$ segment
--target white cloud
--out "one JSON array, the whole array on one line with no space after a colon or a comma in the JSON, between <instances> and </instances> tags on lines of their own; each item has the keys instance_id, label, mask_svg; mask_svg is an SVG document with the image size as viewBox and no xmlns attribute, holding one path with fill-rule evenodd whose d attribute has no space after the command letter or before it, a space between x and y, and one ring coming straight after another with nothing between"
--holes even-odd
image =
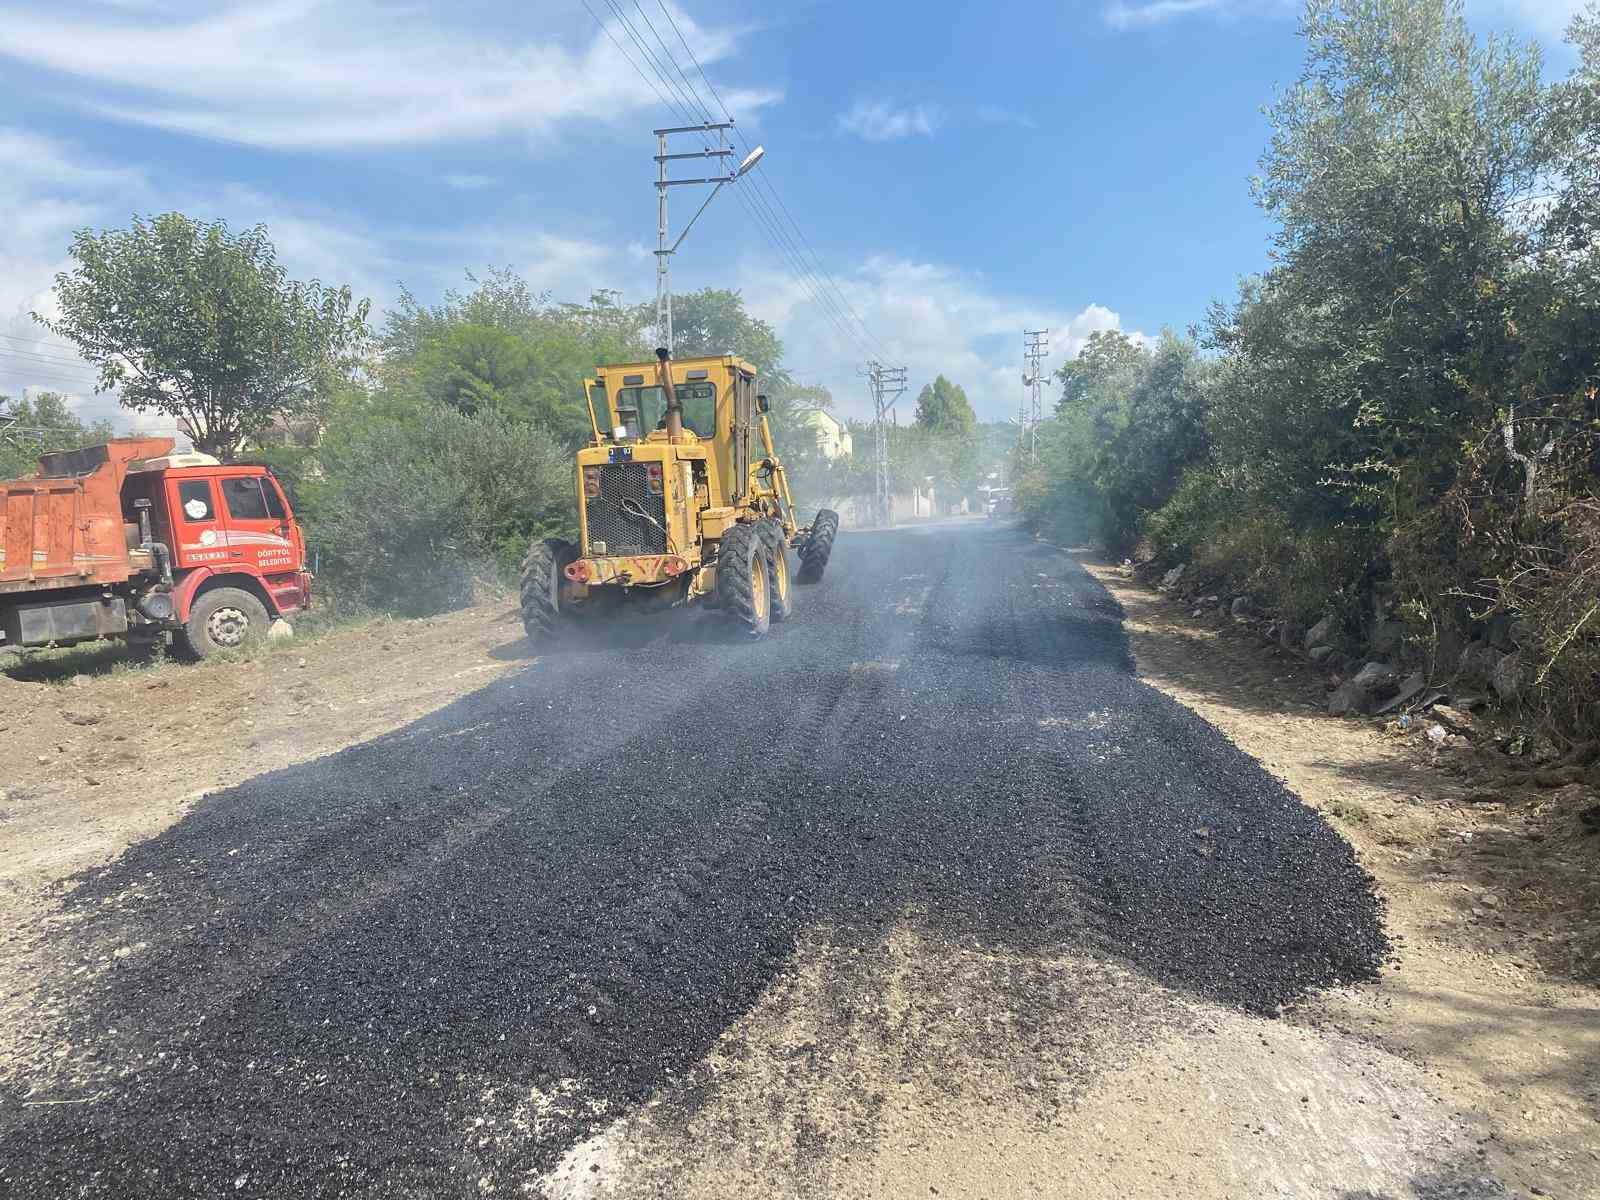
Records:
<instances>
[{"instance_id":1,"label":"white cloud","mask_svg":"<svg viewBox=\"0 0 1600 1200\"><path fill-rule=\"evenodd\" d=\"M934 106L921 103L909 106L895 106L883 101L858 100L849 111L836 115L836 125L839 130L873 142L903 139L914 136L933 137L942 123L942 113Z\"/></svg>"},{"instance_id":2,"label":"white cloud","mask_svg":"<svg viewBox=\"0 0 1600 1200\"><path fill-rule=\"evenodd\" d=\"M104 165L68 145L0 125L0 210L9 218L0 225L0 394L20 396L41 388L66 393L84 419L115 418L124 428L131 419L147 430L156 426L154 419L124 415L112 395L93 395L96 374L70 347L31 319L30 312L53 312L53 275L70 267L67 250L75 229L126 225L130 212L182 211L200 220L225 219L234 231L264 223L285 268L296 278L316 278L331 285L349 285L358 297L372 299L374 323L395 300L402 282L424 297L463 283L463 267L510 266L536 288L560 298L585 298L594 287L611 287L634 295L654 256L642 246L609 244L584 237L513 225L440 229L434 226L373 228L238 185L203 187L169 184L140 172Z\"/></svg>"},{"instance_id":3,"label":"white cloud","mask_svg":"<svg viewBox=\"0 0 1600 1200\"><path fill-rule=\"evenodd\" d=\"M1234 0L1151 0L1145 3L1128 4L1119 0L1106 8L1103 13L1104 21L1114 29L1127 30L1150 27L1195 14L1230 11L1238 7Z\"/></svg>"},{"instance_id":4,"label":"white cloud","mask_svg":"<svg viewBox=\"0 0 1600 1200\"><path fill-rule=\"evenodd\" d=\"M1549 42L1560 42L1573 18L1587 7L1589 0L1469 0L1468 12L1488 23L1501 24L1508 21L1518 27L1531 31Z\"/></svg>"},{"instance_id":5,"label":"white cloud","mask_svg":"<svg viewBox=\"0 0 1600 1200\"><path fill-rule=\"evenodd\" d=\"M940 373L964 386L981 420L1004 420L1015 416L1021 396L1023 329L1051 329L1048 371L1077 353L1093 331L1122 327L1117 312L1094 302L1075 311L1039 305L993 292L982 279L936 264L876 256L836 281L847 303L881 342L880 359L910 369L905 418L919 388ZM803 282L773 265L753 262L743 266L741 282L747 304L755 314L775 324L785 342L786 360L803 380L828 385L841 412L859 418L870 414L865 385L857 372L867 350L837 328Z\"/></svg>"},{"instance_id":6,"label":"white cloud","mask_svg":"<svg viewBox=\"0 0 1600 1200\"><path fill-rule=\"evenodd\" d=\"M205 137L267 146L322 148L408 144L518 133L542 137L569 120L620 120L660 102L604 32L576 23L571 7L548 0L519 11L526 28L567 27L568 39L517 42L445 23L458 13L450 6L389 5L373 0L203 0L153 12L137 8L113 15L51 0L35 0L0 23L0 56L65 78L82 104L105 116ZM704 64L726 59L736 49L734 33L699 27L679 10L673 14ZM778 92L727 88L723 98L741 114L777 100ZM628 44L619 27L611 35Z\"/></svg>"}]
</instances>

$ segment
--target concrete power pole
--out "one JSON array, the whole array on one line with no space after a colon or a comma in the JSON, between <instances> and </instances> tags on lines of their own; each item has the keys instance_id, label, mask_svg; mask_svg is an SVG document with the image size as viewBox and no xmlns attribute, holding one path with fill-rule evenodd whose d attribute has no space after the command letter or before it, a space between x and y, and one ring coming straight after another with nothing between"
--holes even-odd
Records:
<instances>
[{"instance_id":1,"label":"concrete power pole","mask_svg":"<svg viewBox=\"0 0 1600 1200\"><path fill-rule=\"evenodd\" d=\"M1049 330L1034 331L1024 331L1024 357L1027 364L1024 374L1025 392L1022 425L1025 455L1031 460L1036 456L1039 424L1042 420L1040 362L1048 353L1048 340Z\"/></svg>"},{"instance_id":2,"label":"concrete power pole","mask_svg":"<svg viewBox=\"0 0 1600 1200\"><path fill-rule=\"evenodd\" d=\"M890 473L887 426L892 418L895 400L906 391L907 367L886 367L873 360L865 372L873 398L875 414L874 432L875 444L875 521L879 526L892 525L892 491Z\"/></svg>"},{"instance_id":3,"label":"concrete power pole","mask_svg":"<svg viewBox=\"0 0 1600 1200\"><path fill-rule=\"evenodd\" d=\"M657 306L657 335L661 345L671 351L673 347L672 301L669 274L671 256L675 253L694 224L724 186L736 182L759 162L764 155L764 147L758 146L749 152L737 168L724 174L692 179L669 179L667 165L671 160L725 158L734 153L727 143L727 131L735 124L731 121L707 122L697 125L656 129L658 174L655 185L658 191ZM669 247L668 190L672 186L715 184L715 186L674 242ZM718 146L706 144L698 151L669 153L668 138L673 135L696 134L703 136L714 131L718 136Z\"/></svg>"}]
</instances>

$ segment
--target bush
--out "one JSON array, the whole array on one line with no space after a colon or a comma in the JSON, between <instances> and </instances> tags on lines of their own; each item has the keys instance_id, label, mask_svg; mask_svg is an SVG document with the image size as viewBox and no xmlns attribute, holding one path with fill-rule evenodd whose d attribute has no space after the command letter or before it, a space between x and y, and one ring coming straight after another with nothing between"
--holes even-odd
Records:
<instances>
[{"instance_id":1,"label":"bush","mask_svg":"<svg viewBox=\"0 0 1600 1200\"><path fill-rule=\"evenodd\" d=\"M435 612L469 601L475 582L487 578L511 580L530 538L574 534L574 486L569 456L550 433L490 411L470 416L439 404L408 406L369 401L351 404L336 414L317 453L317 476L301 481L312 539L323 572L342 595L381 610L407 614Z\"/></svg>"}]
</instances>

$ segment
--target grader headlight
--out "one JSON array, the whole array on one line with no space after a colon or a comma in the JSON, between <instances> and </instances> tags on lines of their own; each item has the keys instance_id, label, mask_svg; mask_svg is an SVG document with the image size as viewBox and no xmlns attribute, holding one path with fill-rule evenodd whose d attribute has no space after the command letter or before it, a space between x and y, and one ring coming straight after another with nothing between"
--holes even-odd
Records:
<instances>
[{"instance_id":1,"label":"grader headlight","mask_svg":"<svg viewBox=\"0 0 1600 1200\"><path fill-rule=\"evenodd\" d=\"M601 493L601 472L599 466L589 466L584 468L582 473L584 494L586 498L598 498Z\"/></svg>"},{"instance_id":2,"label":"grader headlight","mask_svg":"<svg viewBox=\"0 0 1600 1200\"><path fill-rule=\"evenodd\" d=\"M652 462L647 465L647 482L649 490L652 494L663 494L663 468L660 462Z\"/></svg>"}]
</instances>

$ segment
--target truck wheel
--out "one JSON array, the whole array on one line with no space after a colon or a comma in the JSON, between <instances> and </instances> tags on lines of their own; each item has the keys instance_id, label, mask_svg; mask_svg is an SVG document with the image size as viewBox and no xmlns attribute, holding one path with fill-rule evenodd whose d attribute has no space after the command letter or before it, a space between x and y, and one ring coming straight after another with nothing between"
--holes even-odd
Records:
<instances>
[{"instance_id":1,"label":"truck wheel","mask_svg":"<svg viewBox=\"0 0 1600 1200\"><path fill-rule=\"evenodd\" d=\"M522 621L530 642L538 644L551 640L562 614L560 599L564 568L577 558L577 550L572 544L559 539L540 539L532 543L522 564L519 590Z\"/></svg>"},{"instance_id":2,"label":"truck wheel","mask_svg":"<svg viewBox=\"0 0 1600 1200\"><path fill-rule=\"evenodd\" d=\"M821 509L812 524L810 535L800 549L801 568L797 580L802 583L814 583L821 579L830 557L839 522L838 514L831 510Z\"/></svg>"},{"instance_id":3,"label":"truck wheel","mask_svg":"<svg viewBox=\"0 0 1600 1200\"><path fill-rule=\"evenodd\" d=\"M251 593L238 588L218 587L204 593L194 602L186 622L174 635L174 649L190 661L199 661L221 652L238 650L265 639L270 622L266 606Z\"/></svg>"},{"instance_id":4,"label":"truck wheel","mask_svg":"<svg viewBox=\"0 0 1600 1200\"><path fill-rule=\"evenodd\" d=\"M769 587L771 620L776 623L786 620L793 614L792 577L786 537L782 525L773 519L760 522L762 534L769 550Z\"/></svg>"},{"instance_id":5,"label":"truck wheel","mask_svg":"<svg viewBox=\"0 0 1600 1200\"><path fill-rule=\"evenodd\" d=\"M765 540L756 524L736 524L724 531L720 543L716 573L716 590L720 605L733 620L755 637L768 633L771 619L770 554Z\"/></svg>"}]
</instances>

